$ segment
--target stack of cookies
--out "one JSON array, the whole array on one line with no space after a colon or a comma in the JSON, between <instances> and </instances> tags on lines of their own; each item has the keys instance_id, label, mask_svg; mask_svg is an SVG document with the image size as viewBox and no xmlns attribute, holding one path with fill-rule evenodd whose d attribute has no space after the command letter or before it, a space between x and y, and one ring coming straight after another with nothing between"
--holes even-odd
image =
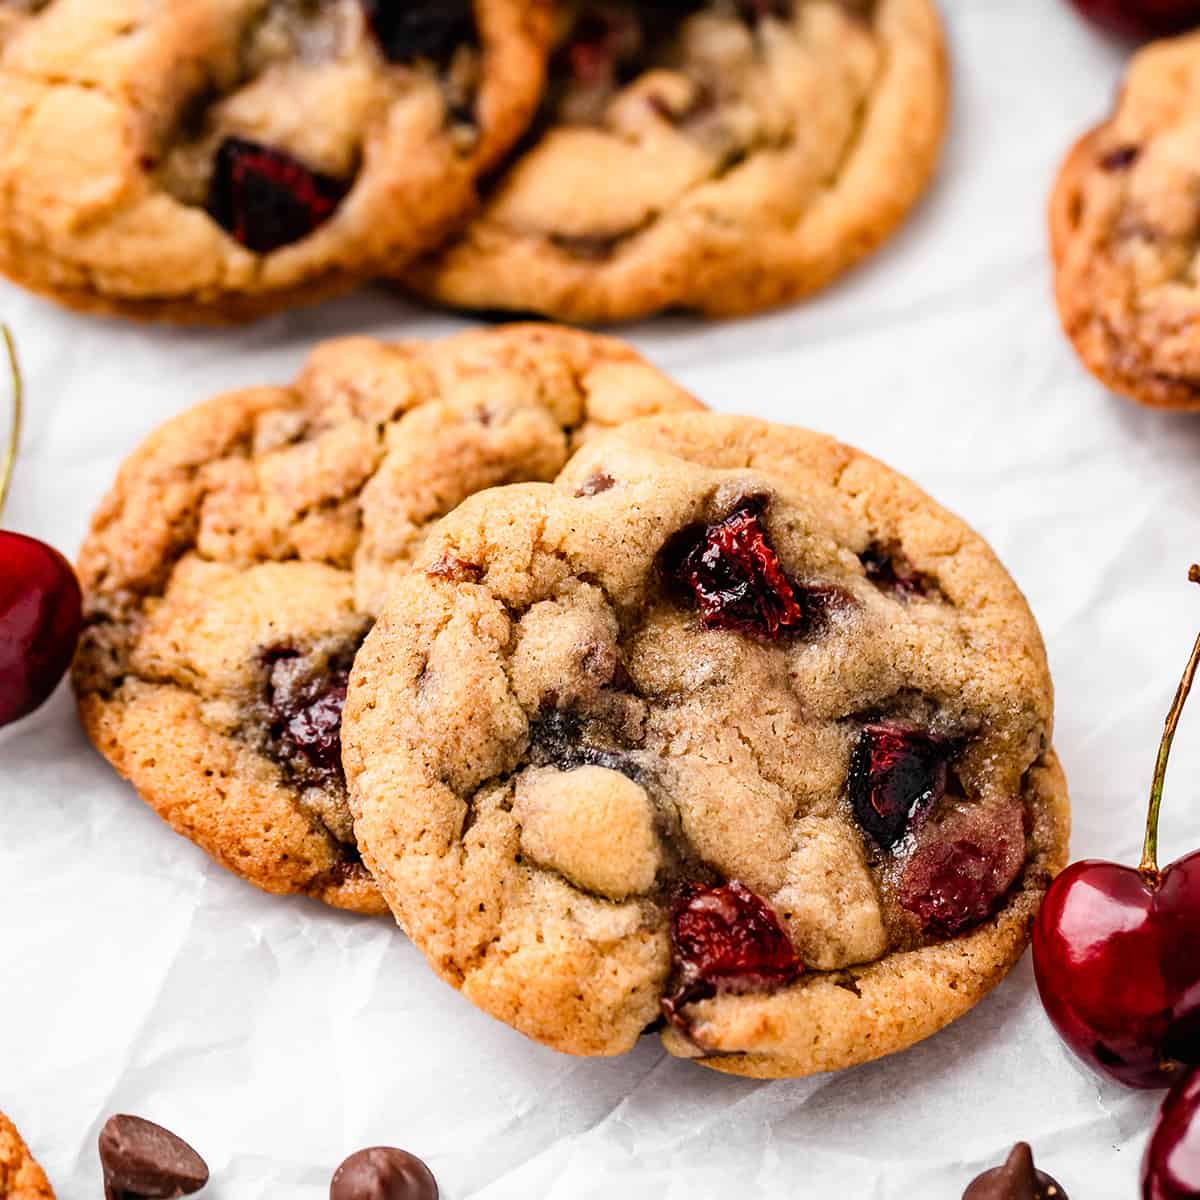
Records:
<instances>
[{"instance_id":1,"label":"stack of cookies","mask_svg":"<svg viewBox=\"0 0 1200 1200\"><path fill-rule=\"evenodd\" d=\"M728 315L789 301L820 287L876 247L901 223L933 174L942 139L947 89L941 29L932 0L178 0L149 5L143 0L18 0L0 9L0 273L73 307L174 320L241 320L386 277L441 303L472 309L535 312L578 322L620 320L676 306Z\"/></svg>"},{"instance_id":2,"label":"stack of cookies","mask_svg":"<svg viewBox=\"0 0 1200 1200\"><path fill-rule=\"evenodd\" d=\"M87 624L74 675L83 721L96 746L172 826L252 884L372 915L390 911L441 977L521 1033L570 1054L617 1055L656 1028L669 1052L720 1070L768 1078L841 1068L911 1045L969 1009L1021 955L1038 902L1067 853L1067 791L1051 745L1053 697L1040 635L1021 594L987 546L961 522L887 467L821 434L711 413L619 341L545 325L501 327L426 344L347 340L319 346L292 387L253 389L214 399L168 422L131 456L99 511L80 558Z\"/></svg>"}]
</instances>

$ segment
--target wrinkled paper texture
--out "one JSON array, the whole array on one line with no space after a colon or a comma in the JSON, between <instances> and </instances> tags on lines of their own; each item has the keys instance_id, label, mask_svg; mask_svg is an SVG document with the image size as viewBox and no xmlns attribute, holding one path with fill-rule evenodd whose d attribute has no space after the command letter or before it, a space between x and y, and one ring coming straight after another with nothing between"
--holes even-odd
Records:
<instances>
[{"instance_id":1,"label":"wrinkled paper texture","mask_svg":"<svg viewBox=\"0 0 1200 1200\"><path fill-rule=\"evenodd\" d=\"M64 690L45 709L0 736L0 1103L20 1125L65 1200L100 1197L95 1138L108 1113L127 1110L163 1122L197 1145L213 1169L212 1200L324 1200L333 1167L354 1148L397 1143L428 1160L449 1200L724 1200L728 1197L958 1198L966 1182L1023 1137L1076 1200L1131 1197L1155 1098L1128 1093L1077 1070L1042 1015L1027 958L997 992L951 1030L902 1056L818 1081L759 1083L726 1078L666 1057L653 1038L619 1061L572 1060L522 1040L437 981L395 928L256 893L168 830L86 745ZM1057 743L1073 788L1076 854L1136 859L1156 738L1200 617L1200 591L1185 582L1186 566L1200 555L1200 418L1155 414L1106 395L1081 369L1059 333L1050 298L1043 214L1055 164L1075 136L1107 110L1122 58L1057 0L945 0L953 47L956 106L944 174L915 221L865 268L809 304L755 319L712 325L671 318L624 331L646 353L716 408L812 425L863 447L910 475L987 536L1027 593L1046 637L1058 691ZM152 427L182 408L225 389L289 379L315 339L354 332L424 338L465 324L409 306L380 290L234 332L182 332L72 316L0 284L0 313L18 332L31 402L26 439L6 523L73 552L118 463ZM1162 836L1167 858L1199 846L1200 700L1179 736Z\"/></svg>"}]
</instances>

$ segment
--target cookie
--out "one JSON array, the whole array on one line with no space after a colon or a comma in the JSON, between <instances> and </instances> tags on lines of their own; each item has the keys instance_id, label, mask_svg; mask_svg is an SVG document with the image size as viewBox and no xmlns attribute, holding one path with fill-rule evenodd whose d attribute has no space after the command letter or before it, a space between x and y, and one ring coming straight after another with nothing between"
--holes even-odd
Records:
<instances>
[{"instance_id":1,"label":"cookie","mask_svg":"<svg viewBox=\"0 0 1200 1200\"><path fill-rule=\"evenodd\" d=\"M969 1010L1021 956L1039 900L1066 857L1069 817L1065 783L1052 747L1052 690L1039 631L1020 592L983 540L904 478L862 453L817 434L743 418L698 414L636 422L582 449L555 483L511 486L472 497L436 529L364 643L352 671L342 733L358 843L389 905L438 973L480 1007L534 1039L571 1054L617 1055L662 1019L667 1051L722 1071L758 1077L797 1076L847 1067L910 1046Z\"/></svg>"},{"instance_id":2,"label":"cookie","mask_svg":"<svg viewBox=\"0 0 1200 1200\"><path fill-rule=\"evenodd\" d=\"M1200 410L1200 295L1194 268L1200 240L1200 213L1194 200L1200 177L1195 161L1200 148L1200 33L1148 46L1134 57L1114 114L1075 144L1058 175L1049 210L1057 303L1062 325L1085 366L1108 388L1147 406Z\"/></svg>"},{"instance_id":3,"label":"cookie","mask_svg":"<svg viewBox=\"0 0 1200 1200\"><path fill-rule=\"evenodd\" d=\"M37 1163L16 1129L6 1116L0 1111L0 1200L54 1200L54 1194L43 1171Z\"/></svg>"},{"instance_id":4,"label":"cookie","mask_svg":"<svg viewBox=\"0 0 1200 1200\"><path fill-rule=\"evenodd\" d=\"M316 350L293 386L248 389L203 403L161 426L128 460L96 515L79 560L86 624L73 675L84 726L96 746L165 820L231 870L270 892L305 894L361 913L385 910L356 850L340 761L340 717L349 667L395 575L403 573L438 518L481 487L555 477L574 448L595 432L648 413L698 407L697 403L620 342L547 326L515 326L428 343L388 344L364 338L328 342Z\"/></svg>"},{"instance_id":5,"label":"cookie","mask_svg":"<svg viewBox=\"0 0 1200 1200\"><path fill-rule=\"evenodd\" d=\"M0 272L69 306L146 318L224 321L242 319L340 291L401 265L442 238L476 201L476 180L519 138L540 97L551 30L548 0L456 0L389 5L373 0L125 0L3 0L0 17Z\"/></svg>"},{"instance_id":6,"label":"cookie","mask_svg":"<svg viewBox=\"0 0 1200 1200\"><path fill-rule=\"evenodd\" d=\"M939 156L948 102L942 31L932 0L683 0L655 5L585 0L569 5L536 135L509 165L477 218L458 240L418 264L409 280L417 291L453 306L535 312L582 323L624 320L671 308L688 308L716 316L750 312L794 300L818 289L877 247L893 232L926 188Z\"/></svg>"}]
</instances>

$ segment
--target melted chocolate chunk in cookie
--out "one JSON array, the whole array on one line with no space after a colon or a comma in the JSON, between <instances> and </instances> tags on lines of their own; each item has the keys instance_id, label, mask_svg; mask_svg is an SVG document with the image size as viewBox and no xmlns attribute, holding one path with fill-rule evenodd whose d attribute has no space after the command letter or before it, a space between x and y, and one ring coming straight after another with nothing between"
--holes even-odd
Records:
<instances>
[{"instance_id":1,"label":"melted chocolate chunk in cookie","mask_svg":"<svg viewBox=\"0 0 1200 1200\"><path fill-rule=\"evenodd\" d=\"M386 58L392 63L407 63L424 58L444 66L459 46L477 41L473 4L468 0L419 0L415 4L409 0L360 0L369 25Z\"/></svg>"}]
</instances>

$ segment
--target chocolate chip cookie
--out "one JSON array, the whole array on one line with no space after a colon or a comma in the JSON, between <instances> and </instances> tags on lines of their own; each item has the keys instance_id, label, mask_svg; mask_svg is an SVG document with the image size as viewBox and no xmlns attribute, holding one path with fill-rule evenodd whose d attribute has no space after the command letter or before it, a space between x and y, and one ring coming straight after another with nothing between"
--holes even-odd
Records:
<instances>
[{"instance_id":1,"label":"chocolate chip cookie","mask_svg":"<svg viewBox=\"0 0 1200 1200\"><path fill-rule=\"evenodd\" d=\"M1200 176L1200 33L1150 45L1134 57L1114 115L1078 141L1063 165L1052 196L1050 218L1058 307L1063 327L1086 367L1106 386L1145 405L1179 409L1200 409L1200 291L1196 277L1197 250L1200 245L1200 206L1195 202Z\"/></svg>"},{"instance_id":2,"label":"chocolate chip cookie","mask_svg":"<svg viewBox=\"0 0 1200 1200\"><path fill-rule=\"evenodd\" d=\"M0 0L0 270L17 282L72 306L149 318L235 320L333 293L401 265L439 240L476 200L475 182L519 137L539 101L551 31L549 0L423 0L397 5L368 0L139 0Z\"/></svg>"},{"instance_id":3,"label":"chocolate chip cookie","mask_svg":"<svg viewBox=\"0 0 1200 1200\"><path fill-rule=\"evenodd\" d=\"M747 312L794 300L821 287L887 239L924 191L939 156L948 99L941 27L932 0L665 0L647 5L621 0L581 0L568 4L537 129L502 175L480 215L450 247L423 260L410 278L418 292L467 308L533 311L572 321L614 321L681 306L717 316Z\"/></svg>"},{"instance_id":4,"label":"chocolate chip cookie","mask_svg":"<svg viewBox=\"0 0 1200 1200\"><path fill-rule=\"evenodd\" d=\"M361 337L319 346L293 386L256 388L219 397L173 419L149 437L125 464L94 520L80 559L86 626L73 673L83 722L96 746L164 819L230 869L268 891L301 893L363 913L385 910L356 849L341 767L340 719L351 662L395 576L403 573L435 521L476 490L515 481L554 478L573 449L595 432L645 414L699 407L694 401L620 342L548 326L512 327L467 334L434 343L387 344ZM461 568L447 559L440 568L452 579Z\"/></svg>"},{"instance_id":5,"label":"chocolate chip cookie","mask_svg":"<svg viewBox=\"0 0 1200 1200\"><path fill-rule=\"evenodd\" d=\"M1065 783L1052 747L1052 691L1040 635L1021 593L978 535L878 461L821 435L742 418L697 414L636 422L582 449L555 483L512 486L472 497L436 529L364 643L351 674L344 724L345 762L359 844L390 906L438 973L482 1008L535 1039L572 1054L619 1054L661 1020L667 1050L719 1070L759 1077L795 1076L847 1067L912 1045L971 1008L1020 957L1041 896L1066 857L1069 817Z\"/></svg>"},{"instance_id":6,"label":"chocolate chip cookie","mask_svg":"<svg viewBox=\"0 0 1200 1200\"><path fill-rule=\"evenodd\" d=\"M54 1200L54 1194L43 1171L37 1163L16 1129L6 1116L0 1111L0 1200Z\"/></svg>"}]
</instances>

